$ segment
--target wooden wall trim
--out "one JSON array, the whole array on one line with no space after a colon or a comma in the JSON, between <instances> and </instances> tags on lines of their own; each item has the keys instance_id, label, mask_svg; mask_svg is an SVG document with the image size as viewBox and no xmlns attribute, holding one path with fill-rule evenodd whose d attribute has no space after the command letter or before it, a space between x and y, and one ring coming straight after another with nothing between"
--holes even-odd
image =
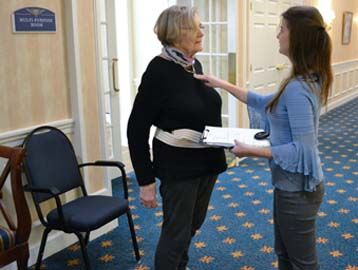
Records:
<instances>
[{"instance_id":1,"label":"wooden wall trim","mask_svg":"<svg viewBox=\"0 0 358 270\"><path fill-rule=\"evenodd\" d=\"M354 98L358 96L358 59L357 59L336 63L332 65L333 70L334 74L334 80L331 93L329 97L327 106L325 108L326 112L335 108Z\"/></svg>"}]
</instances>

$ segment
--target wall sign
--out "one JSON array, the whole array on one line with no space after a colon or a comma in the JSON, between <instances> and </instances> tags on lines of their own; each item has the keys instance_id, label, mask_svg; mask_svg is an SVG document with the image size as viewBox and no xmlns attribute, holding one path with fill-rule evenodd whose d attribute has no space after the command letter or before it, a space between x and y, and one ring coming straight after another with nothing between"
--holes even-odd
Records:
<instances>
[{"instance_id":1,"label":"wall sign","mask_svg":"<svg viewBox=\"0 0 358 270\"><path fill-rule=\"evenodd\" d=\"M25 33L32 32L39 33L56 32L56 24L55 13L47 9L38 7L27 7L20 9L16 10L12 15L13 27L13 33Z\"/></svg>"}]
</instances>

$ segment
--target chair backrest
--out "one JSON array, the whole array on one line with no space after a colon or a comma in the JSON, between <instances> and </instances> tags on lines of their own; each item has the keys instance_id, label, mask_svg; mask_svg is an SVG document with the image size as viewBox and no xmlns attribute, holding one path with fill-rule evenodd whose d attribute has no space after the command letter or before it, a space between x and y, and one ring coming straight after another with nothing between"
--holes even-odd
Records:
<instances>
[{"instance_id":1,"label":"chair backrest","mask_svg":"<svg viewBox=\"0 0 358 270\"><path fill-rule=\"evenodd\" d=\"M59 192L61 194L78 187L84 188L83 181L78 165L73 147L70 141L63 132L56 128L48 126L42 126L32 131L25 139L23 145L26 151L26 156L24 160L24 168L28 183L35 188L44 188L49 189L56 188ZM38 193L33 195L35 203L40 203L53 197L53 195Z\"/></svg>"},{"instance_id":2,"label":"chair backrest","mask_svg":"<svg viewBox=\"0 0 358 270\"><path fill-rule=\"evenodd\" d=\"M14 148L0 145L0 157L8 160L4 169L0 176L0 213L5 220L10 230L15 232L15 245L18 244L23 243L28 241L31 230L31 218L28 206L26 202L22 185L21 172L21 165L23 160L24 154L24 150L21 148ZM13 222L11 216L6 212L7 207L2 202L2 188L9 175L10 174L11 187L12 195L15 207L17 220L17 225Z\"/></svg>"}]
</instances>

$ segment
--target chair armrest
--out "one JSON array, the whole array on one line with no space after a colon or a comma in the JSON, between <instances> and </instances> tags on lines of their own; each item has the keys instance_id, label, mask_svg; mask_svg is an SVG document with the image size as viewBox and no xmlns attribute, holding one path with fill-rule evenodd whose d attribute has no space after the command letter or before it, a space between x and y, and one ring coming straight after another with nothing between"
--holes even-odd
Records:
<instances>
[{"instance_id":1,"label":"chair armrest","mask_svg":"<svg viewBox=\"0 0 358 270\"><path fill-rule=\"evenodd\" d=\"M125 166L122 162L118 161L96 160L98 161L86 163L80 164L78 166L79 168L87 166L99 166L116 167L121 171L123 186L124 195L125 199L128 199L128 190L126 173L124 168Z\"/></svg>"},{"instance_id":2,"label":"chair armrest","mask_svg":"<svg viewBox=\"0 0 358 270\"><path fill-rule=\"evenodd\" d=\"M91 166L105 166L114 167L123 168L123 170L125 166L122 162L118 161L112 161L102 160L98 160L98 161L86 163L81 164L77 165L80 167Z\"/></svg>"},{"instance_id":3,"label":"chair armrest","mask_svg":"<svg viewBox=\"0 0 358 270\"><path fill-rule=\"evenodd\" d=\"M63 213L62 203L59 196L61 194L59 190L55 187L45 188L29 186L28 184L23 187L24 191L34 193L45 193L50 194L54 196L59 217L62 223L65 224L65 221Z\"/></svg>"},{"instance_id":4,"label":"chair armrest","mask_svg":"<svg viewBox=\"0 0 358 270\"><path fill-rule=\"evenodd\" d=\"M24 190L24 191L28 192L41 193L46 193L50 194L54 196L56 196L60 195L60 193L57 188L53 187L49 188L42 188L30 186L28 184L23 186Z\"/></svg>"}]
</instances>

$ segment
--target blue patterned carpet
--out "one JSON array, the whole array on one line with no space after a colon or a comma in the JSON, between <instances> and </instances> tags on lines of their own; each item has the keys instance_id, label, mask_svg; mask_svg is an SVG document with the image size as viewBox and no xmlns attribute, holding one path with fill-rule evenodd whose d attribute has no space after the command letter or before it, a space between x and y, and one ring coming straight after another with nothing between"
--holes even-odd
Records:
<instances>
[{"instance_id":1,"label":"blue patterned carpet","mask_svg":"<svg viewBox=\"0 0 358 270\"><path fill-rule=\"evenodd\" d=\"M262 159L246 159L237 167L232 168L220 175L213 194L206 221L200 232L193 240L190 255L189 267L193 270L263 270L277 269L277 264L273 249L272 202L272 190L267 162ZM357 163L358 143L358 98L324 115L321 119L320 134L320 150L326 178L326 194L319 215L317 227L317 243L322 270L358 270L358 186L358 167ZM126 217L121 218L119 228L91 242L89 248L91 262L95 269L148 270L153 268L153 258L162 218L161 208L150 210L144 209L139 205L137 184L131 173L130 190L130 197L142 258L138 265L134 258ZM46 269L54 270L59 269L81 269L81 255L78 244L48 258L44 263ZM113 180L113 189L116 194L120 191L119 180Z\"/></svg>"}]
</instances>

